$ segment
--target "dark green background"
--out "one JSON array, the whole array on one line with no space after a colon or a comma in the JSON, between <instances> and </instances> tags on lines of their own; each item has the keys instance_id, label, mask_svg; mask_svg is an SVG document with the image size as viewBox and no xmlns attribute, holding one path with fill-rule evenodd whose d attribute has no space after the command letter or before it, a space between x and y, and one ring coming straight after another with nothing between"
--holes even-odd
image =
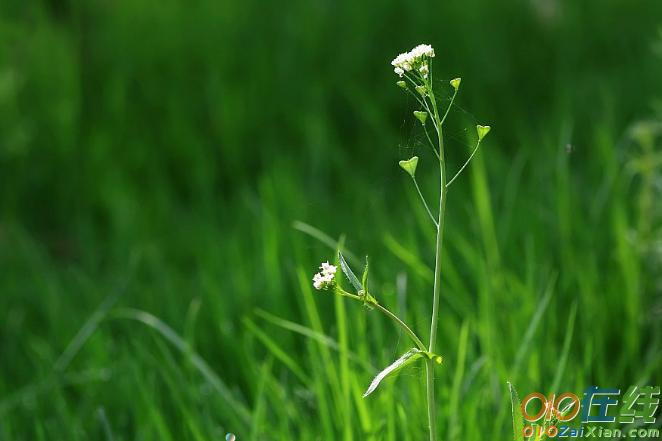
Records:
<instances>
[{"instance_id":1,"label":"dark green background","mask_svg":"<svg viewBox=\"0 0 662 441\"><path fill-rule=\"evenodd\" d=\"M471 439L489 431L510 438L507 379L524 394L575 391L591 385L626 388L632 384L660 385L662 241L660 138L662 111L662 1L585 1L525 0L417 2L286 1L2 1L0 11L0 439L102 439L103 409L116 439L210 438L236 429L235 418L216 394L199 395L200 374L156 333L139 324L105 317L62 372L53 368L75 335L107 296L128 277L115 306L137 308L157 316L187 339L248 408L256 408L256 376L267 359L286 396L273 394L255 439L295 439L367 437L356 420L325 422L314 394L247 328L243 316L255 322L312 377L325 379L324 369L307 360L310 341L254 316L255 306L293 322L312 326L301 298L300 273L312 277L320 261L334 258L332 249L291 227L299 219L336 238L347 233L347 247L358 255L371 254L378 300L396 309L395 274L409 275L408 315L422 336L428 335L432 235L398 160L418 153L420 184L431 201L437 184L432 158L410 116L415 103L396 87L390 60L421 42L435 46L434 75L445 103L451 91L446 81L462 76L461 90L446 127L449 171L458 171L473 144L475 123L493 127L473 165L453 184L449 204L440 351L446 357L438 385L442 402L458 368L452 364L462 323L470 327L466 369L476 367L476 391L463 390L457 415L441 404L443 438ZM372 323L369 315L366 337L352 331L349 346L382 367L408 348L387 322ZM422 440L424 417L409 417L370 436L392 440L400 432ZM561 391L550 391L573 307L578 308ZM554 292L530 341L523 337L547 290ZM284 421L276 409L278 401L291 402L301 420ZM393 253L392 237L417 257L413 263ZM331 312L322 317L325 333L336 339L336 320ZM348 320L367 320L359 305L347 304ZM421 389L419 373L396 390ZM412 398L406 413L421 413L423 403ZM375 400L372 415L380 421L386 406ZM321 311L334 311L333 299L320 297ZM366 386L375 370L356 374ZM445 436L449 420L459 427Z\"/></svg>"}]
</instances>

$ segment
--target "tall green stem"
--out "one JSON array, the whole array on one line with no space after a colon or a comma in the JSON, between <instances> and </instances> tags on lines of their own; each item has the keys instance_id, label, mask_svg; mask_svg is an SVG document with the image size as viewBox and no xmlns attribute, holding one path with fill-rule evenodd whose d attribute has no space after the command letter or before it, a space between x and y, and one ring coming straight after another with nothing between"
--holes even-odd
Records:
<instances>
[{"instance_id":1,"label":"tall green stem","mask_svg":"<svg viewBox=\"0 0 662 441\"><path fill-rule=\"evenodd\" d=\"M429 425L430 441L436 441L436 410L435 405L434 382L434 365L432 360L426 360L426 379L427 397L428 419Z\"/></svg>"},{"instance_id":2,"label":"tall green stem","mask_svg":"<svg viewBox=\"0 0 662 441\"><path fill-rule=\"evenodd\" d=\"M437 238L435 260L434 285L433 302L433 311L430 335L430 344L429 351L434 353L436 342L437 332L440 290L441 279L441 259L443 240L445 214L446 198L447 192L446 181L445 164L443 160L443 152L441 155L442 159L440 163L441 186L439 206L439 217L437 231Z\"/></svg>"},{"instance_id":3,"label":"tall green stem","mask_svg":"<svg viewBox=\"0 0 662 441\"><path fill-rule=\"evenodd\" d=\"M442 128L434 96L432 91L430 91L432 104L434 109L434 117L437 123L436 127L438 135L439 151L440 181L439 217L437 224L437 236L435 258L435 264L433 298L433 309L430 336L430 341L429 352L435 353L436 339L437 335L439 308L440 289L441 279L441 260L443 239L446 199L447 191ZM427 386L428 416L431 441L436 441L436 407L434 389L434 366L431 359L426 363Z\"/></svg>"}]
</instances>

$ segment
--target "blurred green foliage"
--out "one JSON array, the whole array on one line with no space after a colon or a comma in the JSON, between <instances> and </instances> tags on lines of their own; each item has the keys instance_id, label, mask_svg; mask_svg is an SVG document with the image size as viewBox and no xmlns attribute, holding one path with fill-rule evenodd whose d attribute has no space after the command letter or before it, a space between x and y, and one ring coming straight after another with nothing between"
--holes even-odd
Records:
<instances>
[{"instance_id":1,"label":"blurred green foliage","mask_svg":"<svg viewBox=\"0 0 662 441\"><path fill-rule=\"evenodd\" d=\"M392 326L352 305L319 295L320 322L303 294L319 262L333 257L332 250L291 227L299 219L337 238L346 232L348 249L372 256L377 300L393 306L424 331L429 324L431 233L397 160L421 155L418 177L431 196L437 181L410 114L414 106L395 85L390 59L419 43L431 43L438 53L433 68L441 91L450 78L464 78L446 130L450 169L461 167L477 123L493 127L470 171L453 185L449 206L440 352L444 357L438 383L443 439L478 439L488 433L509 436L507 379L525 396L531 392L580 392L591 384L626 389L630 384L659 385L662 365L661 293L660 130L654 103L662 98L662 59L654 53L661 41L662 3L652 0L561 1L535 0L416 2L246 1L4 0L0 9L0 439L212 439L232 430L242 439L421 439L425 426L420 375L415 370L369 400L355 401L377 370L407 351ZM150 327L116 317L115 307L139 308L162 319L194 348L251 413L252 429L238 427L242 412L218 394L197 366ZM253 314L255 308L325 333L369 364L361 367ZM61 362L63 352L99 306L116 289L120 299L100 310L102 318L68 363ZM397 295L396 274L408 275L407 296ZM537 310L542 314L540 326L523 338ZM274 348L292 356L289 364Z\"/></svg>"}]
</instances>

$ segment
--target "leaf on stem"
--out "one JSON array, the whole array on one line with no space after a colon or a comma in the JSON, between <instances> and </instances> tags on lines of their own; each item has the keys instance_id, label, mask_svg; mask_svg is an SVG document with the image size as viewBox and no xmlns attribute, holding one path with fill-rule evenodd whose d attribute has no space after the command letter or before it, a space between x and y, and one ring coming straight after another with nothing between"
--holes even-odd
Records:
<instances>
[{"instance_id":1,"label":"leaf on stem","mask_svg":"<svg viewBox=\"0 0 662 441\"><path fill-rule=\"evenodd\" d=\"M362 278L362 288L365 293L368 293L368 279L369 263L369 259L367 255L366 256L366 262L364 272Z\"/></svg>"},{"instance_id":2,"label":"leaf on stem","mask_svg":"<svg viewBox=\"0 0 662 441\"><path fill-rule=\"evenodd\" d=\"M412 348L403 355L397 360L379 373L373 380L369 387L363 396L365 398L375 390L383 379L421 358L427 358L427 353L417 348Z\"/></svg>"},{"instance_id":3,"label":"leaf on stem","mask_svg":"<svg viewBox=\"0 0 662 441\"><path fill-rule=\"evenodd\" d=\"M361 284L356 276L352 271L341 252L338 252L338 256L340 265L343 272L346 276L350 282L359 293L363 288Z\"/></svg>"}]
</instances>

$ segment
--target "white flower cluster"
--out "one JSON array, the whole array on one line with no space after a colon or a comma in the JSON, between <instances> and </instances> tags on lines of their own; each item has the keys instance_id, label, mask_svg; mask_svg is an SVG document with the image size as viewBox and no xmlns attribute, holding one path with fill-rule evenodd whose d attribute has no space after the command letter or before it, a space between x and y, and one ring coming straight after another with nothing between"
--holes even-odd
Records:
<instances>
[{"instance_id":1,"label":"white flower cluster","mask_svg":"<svg viewBox=\"0 0 662 441\"><path fill-rule=\"evenodd\" d=\"M424 57L434 57L435 55L434 49L429 45L422 44L417 46L409 52L398 55L391 63L394 68L394 72L401 77L403 76L405 72L409 72L413 70L418 70L423 77L427 78L429 71L428 65Z\"/></svg>"},{"instance_id":2,"label":"white flower cluster","mask_svg":"<svg viewBox=\"0 0 662 441\"><path fill-rule=\"evenodd\" d=\"M320 266L321 272L316 274L313 278L314 286L317 290L325 289L332 286L335 282L334 280L337 267L326 262Z\"/></svg>"}]
</instances>

